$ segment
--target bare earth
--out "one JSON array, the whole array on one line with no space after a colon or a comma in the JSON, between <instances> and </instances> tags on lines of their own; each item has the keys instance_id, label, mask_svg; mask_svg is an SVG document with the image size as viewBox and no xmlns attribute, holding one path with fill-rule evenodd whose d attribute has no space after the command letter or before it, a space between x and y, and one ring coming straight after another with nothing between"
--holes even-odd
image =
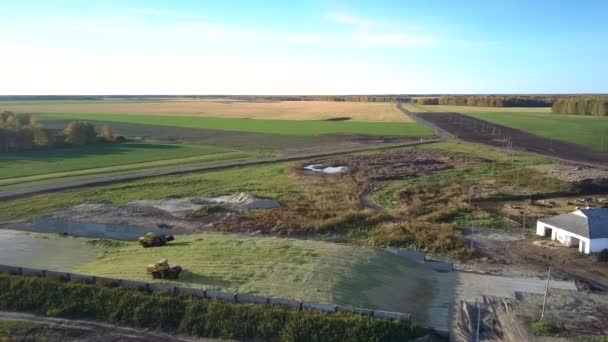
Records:
<instances>
[{"instance_id":1,"label":"bare earth","mask_svg":"<svg viewBox=\"0 0 608 342\"><path fill-rule=\"evenodd\" d=\"M6 104L0 104L0 111L5 111L43 113L75 113L108 114L159 115L193 116L208 117L239 118L290 120L327 120L331 119L376 122L412 122L410 118L397 109L394 103L335 102L323 101L292 101L270 102L230 102L208 101L152 101L134 102L130 101L118 102L65 102L55 103L47 101L41 101L40 103Z\"/></svg>"}]
</instances>

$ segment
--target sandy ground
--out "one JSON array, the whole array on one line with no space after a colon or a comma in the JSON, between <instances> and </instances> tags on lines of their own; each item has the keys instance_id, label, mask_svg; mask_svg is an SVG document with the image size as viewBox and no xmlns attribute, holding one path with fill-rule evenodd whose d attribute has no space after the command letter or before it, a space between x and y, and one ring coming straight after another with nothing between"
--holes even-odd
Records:
<instances>
[{"instance_id":1,"label":"sandy ground","mask_svg":"<svg viewBox=\"0 0 608 342\"><path fill-rule=\"evenodd\" d=\"M166 115L235 118L292 120L327 120L331 119L378 122L411 122L410 118L397 109L394 103L307 101L253 102L184 101L131 102L124 102L94 103L88 102L50 103L46 102L38 104L34 103L20 104L0 104L0 111L6 110L17 112L50 113L132 114L137 115Z\"/></svg>"},{"instance_id":2,"label":"sandy ground","mask_svg":"<svg viewBox=\"0 0 608 342\"><path fill-rule=\"evenodd\" d=\"M602 169L585 167L565 164L549 164L545 165L541 165L531 166L530 168L534 169L552 177L568 182L578 182L589 181L596 184L603 184L608 182L608 171Z\"/></svg>"}]
</instances>

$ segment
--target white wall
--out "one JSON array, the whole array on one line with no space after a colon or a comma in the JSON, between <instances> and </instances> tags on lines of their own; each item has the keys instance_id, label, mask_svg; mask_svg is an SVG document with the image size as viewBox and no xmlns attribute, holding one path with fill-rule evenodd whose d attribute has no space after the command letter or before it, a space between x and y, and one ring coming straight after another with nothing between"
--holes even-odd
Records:
<instances>
[{"instance_id":1,"label":"white wall","mask_svg":"<svg viewBox=\"0 0 608 342\"><path fill-rule=\"evenodd\" d=\"M589 251L593 253L600 252L604 249L608 249L608 238L604 238L600 239L595 239L591 240L590 250L586 252L589 253Z\"/></svg>"},{"instance_id":2,"label":"white wall","mask_svg":"<svg viewBox=\"0 0 608 342\"><path fill-rule=\"evenodd\" d=\"M544 236L546 229L552 229L551 240L557 240L564 245L570 247L573 243L577 243L575 239L579 240L578 250L582 253L588 254L595 251L594 249L599 249L600 252L603 248L608 248L608 239L597 239L593 240L594 243L592 247L589 239L572 233L560 228L544 223L540 221L537 221L537 235ZM606 240L596 244L596 240Z\"/></svg>"}]
</instances>

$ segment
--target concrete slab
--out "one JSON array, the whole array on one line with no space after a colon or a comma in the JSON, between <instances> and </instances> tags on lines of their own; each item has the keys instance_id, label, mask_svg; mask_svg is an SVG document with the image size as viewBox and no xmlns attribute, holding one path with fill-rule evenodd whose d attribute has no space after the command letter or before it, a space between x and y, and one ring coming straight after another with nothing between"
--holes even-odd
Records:
<instances>
[{"instance_id":1,"label":"concrete slab","mask_svg":"<svg viewBox=\"0 0 608 342\"><path fill-rule=\"evenodd\" d=\"M491 296L505 298L515 298L516 292L543 294L545 290L546 283L546 279L534 278L508 277L465 272L457 272L457 284L456 293L458 298L470 302L474 302L481 299L482 296ZM573 281L564 281L550 280L549 285L550 289L572 290L576 292L577 288Z\"/></svg>"}]
</instances>

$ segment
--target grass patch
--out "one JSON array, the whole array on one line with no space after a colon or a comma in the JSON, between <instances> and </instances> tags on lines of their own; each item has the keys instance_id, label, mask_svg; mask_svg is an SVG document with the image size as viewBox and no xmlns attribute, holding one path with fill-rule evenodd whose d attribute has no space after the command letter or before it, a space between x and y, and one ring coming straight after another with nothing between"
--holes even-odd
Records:
<instances>
[{"instance_id":1,"label":"grass patch","mask_svg":"<svg viewBox=\"0 0 608 342\"><path fill-rule=\"evenodd\" d=\"M472 227L479 228L504 228L508 227L511 223L506 219L502 217L483 211L476 210L476 211L465 213L461 213L457 215L453 218L451 222L460 228L468 228Z\"/></svg>"},{"instance_id":2,"label":"grass patch","mask_svg":"<svg viewBox=\"0 0 608 342\"><path fill-rule=\"evenodd\" d=\"M328 134L359 134L377 136L409 136L420 137L433 135L433 131L423 125L413 122L396 123L392 122L366 122L344 121L307 121L285 120L258 120L230 118L192 117L170 116L137 115L103 114L39 114L35 117L42 122L52 120L81 120L119 122L139 124L157 125L171 127L199 128L217 130L285 135L314 136Z\"/></svg>"},{"instance_id":3,"label":"grass patch","mask_svg":"<svg viewBox=\"0 0 608 342\"><path fill-rule=\"evenodd\" d=\"M85 174L93 172L98 173L171 165L175 162L179 164L190 163L198 161L208 161L216 159L246 157L247 154L226 149L197 145L185 145L150 143L125 143L123 144L103 144L92 146L29 151L0 155L0 179L5 179L0 184L23 181L33 181L45 178L39 175L53 174L53 177L62 177Z\"/></svg>"},{"instance_id":4,"label":"grass patch","mask_svg":"<svg viewBox=\"0 0 608 342\"><path fill-rule=\"evenodd\" d=\"M171 282L182 285L248 294L263 294L279 297L296 298L311 302L334 303L346 305L360 305L394 311L409 310L407 302L418 296L427 296L434 286L429 289L419 287L418 281L432 281L435 277L434 273L414 263L379 249L307 240L265 238L208 233L190 236L178 236L175 242L164 247L144 249L135 243L125 245L107 246L95 261L78 267L74 272L109 277L152 282L150 275L146 273L145 265L166 257L172 265L180 264L185 270L178 280ZM375 291L380 288L391 289L390 296ZM394 289L398 289L403 294L394 294ZM400 297L402 301L395 301L395 296Z\"/></svg>"},{"instance_id":5,"label":"grass patch","mask_svg":"<svg viewBox=\"0 0 608 342\"><path fill-rule=\"evenodd\" d=\"M87 239L84 243L85 245L94 247L107 248L113 248L124 247L128 245L128 243L121 241L117 240L105 239Z\"/></svg>"},{"instance_id":6,"label":"grass patch","mask_svg":"<svg viewBox=\"0 0 608 342\"><path fill-rule=\"evenodd\" d=\"M269 166L260 166L184 175L180 176L168 176L111 185L74 190L57 193L36 195L31 197L5 201L0 208L0 218L5 219L18 218L46 214L58 209L72 206L86 202L109 201L115 204L121 204L135 200L148 199L161 199L169 197L194 197L198 196L213 197L240 192L249 192L261 197L273 198L278 200L299 199L304 196L303 189L290 180L286 164L274 164Z\"/></svg>"},{"instance_id":7,"label":"grass patch","mask_svg":"<svg viewBox=\"0 0 608 342\"><path fill-rule=\"evenodd\" d=\"M558 324L545 321L535 320L531 320L530 325L532 332L537 336L542 336L561 337L566 335L567 331L563 325L564 324Z\"/></svg>"}]
</instances>

